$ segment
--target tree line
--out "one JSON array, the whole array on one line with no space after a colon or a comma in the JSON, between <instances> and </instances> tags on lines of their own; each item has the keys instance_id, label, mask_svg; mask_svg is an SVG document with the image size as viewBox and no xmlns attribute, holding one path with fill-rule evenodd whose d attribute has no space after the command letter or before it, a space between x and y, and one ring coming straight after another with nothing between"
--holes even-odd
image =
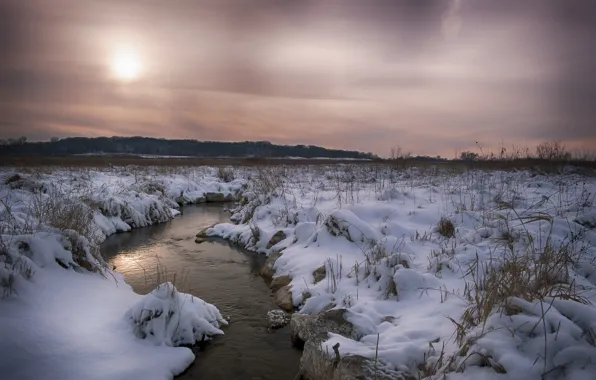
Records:
<instances>
[{"instance_id":1,"label":"tree line","mask_svg":"<svg viewBox=\"0 0 596 380\"><path fill-rule=\"evenodd\" d=\"M372 159L377 157L371 153L365 153L356 151L333 149L310 145L278 145L265 141L228 142L185 140L172 140L142 137L99 137L95 138L75 137L60 139L54 138L46 142L27 142L26 136L15 139L0 140L0 155L7 156L60 156L89 154L136 155L179 156L202 157L296 157L311 158L320 157L340 159Z\"/></svg>"}]
</instances>

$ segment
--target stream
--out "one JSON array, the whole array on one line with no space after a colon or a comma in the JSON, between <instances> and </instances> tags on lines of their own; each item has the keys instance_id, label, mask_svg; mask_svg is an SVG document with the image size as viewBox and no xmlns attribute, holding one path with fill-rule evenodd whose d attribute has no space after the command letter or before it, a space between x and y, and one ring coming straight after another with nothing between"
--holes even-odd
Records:
<instances>
[{"instance_id":1,"label":"stream","mask_svg":"<svg viewBox=\"0 0 596 380\"><path fill-rule=\"evenodd\" d=\"M248 252L235 247L222 240L209 241L199 244L194 243L196 232L214 223L229 221L229 213L224 211L221 204L205 204L196 206L185 206L182 215L169 222L110 236L102 246L102 253L105 259L121 273L136 292L144 294L152 290L156 282L173 281L180 291L192 294L216 306L225 318L230 317L230 324L222 328L225 334L193 350L197 358L194 364L176 379L182 380L201 379L292 380L298 371L301 352L291 347L289 326L271 332L266 325L266 312L277 308L269 289L259 272L266 258L264 255ZM156 267L160 268L161 275L157 275Z\"/></svg>"}]
</instances>

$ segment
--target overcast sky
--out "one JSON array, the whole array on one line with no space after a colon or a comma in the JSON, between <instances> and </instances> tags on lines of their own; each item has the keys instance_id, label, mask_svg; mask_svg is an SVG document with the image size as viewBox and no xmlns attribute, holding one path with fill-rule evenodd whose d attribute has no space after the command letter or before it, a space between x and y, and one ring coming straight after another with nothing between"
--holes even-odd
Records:
<instances>
[{"instance_id":1,"label":"overcast sky","mask_svg":"<svg viewBox=\"0 0 596 380\"><path fill-rule=\"evenodd\" d=\"M0 137L28 136L30 140L44 140L51 137L132 135L207 140L265 140L287 144L314 144L337 148L356 149L386 155L394 145L418 154L453 156L457 150L474 148L476 140L488 150L504 144L534 144L541 140L562 139L575 146L596 147L596 0L583 0L193 0L0 0ZM115 75L114 57L123 52L138 59L139 77L127 81Z\"/></svg>"}]
</instances>

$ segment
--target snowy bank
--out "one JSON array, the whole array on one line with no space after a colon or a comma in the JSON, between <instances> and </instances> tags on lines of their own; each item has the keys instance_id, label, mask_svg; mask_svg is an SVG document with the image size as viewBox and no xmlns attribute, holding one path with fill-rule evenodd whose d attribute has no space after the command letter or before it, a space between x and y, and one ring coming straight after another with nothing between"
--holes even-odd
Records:
<instances>
[{"instance_id":1,"label":"snowy bank","mask_svg":"<svg viewBox=\"0 0 596 380\"><path fill-rule=\"evenodd\" d=\"M145 296L135 294L117 273L112 273L107 279L91 273L80 273L65 269L56 264L37 269L30 282L20 286L17 295L0 301L0 372L5 380L76 379L120 379L167 380L183 371L196 359L191 350L183 347L173 347L177 342L191 344L190 335L199 341L221 333L218 327L223 323L214 306L189 295L179 294L174 302L169 302L169 306L180 306L177 318L184 322L179 329L171 329L171 322L166 323L167 312L159 320L153 319L150 326L156 332L158 324L168 327L161 336L154 336L150 339L140 339L134 336L140 326L130 319L137 312L139 305L148 304L156 311L161 310L154 302L153 294Z\"/></svg>"},{"instance_id":2,"label":"snowy bank","mask_svg":"<svg viewBox=\"0 0 596 380\"><path fill-rule=\"evenodd\" d=\"M0 172L0 372L6 380L37 379L171 379L189 366L195 357L189 348L182 347L206 340L223 333L219 328L227 323L215 307L192 295L181 293L170 283L159 285L148 295L137 295L123 280L122 276L108 268L99 253L98 244L111 234L170 220L178 214L179 204L233 199L245 183L241 180L222 181L214 176L218 172L212 168L189 169L182 173L160 173L150 170L138 171L127 168L115 168L108 170L62 170L46 173L23 174L12 171Z\"/></svg>"},{"instance_id":3,"label":"snowy bank","mask_svg":"<svg viewBox=\"0 0 596 380\"><path fill-rule=\"evenodd\" d=\"M202 234L221 237L270 256L263 273L273 277L272 288L280 305L292 307L302 315L319 315L329 309L346 310L344 323L353 325L354 335L328 334L314 349L336 361L333 347L339 342L338 356L367 362L408 379L442 375L455 379L499 378L516 379L588 379L596 372L595 325L590 316L595 315L596 287L596 234L591 223L595 211L596 179L568 171L559 175L524 172L476 171L452 172L448 169L428 168L399 169L378 165L340 165L325 167L278 167L257 169L229 223L218 224ZM302 361L312 363L312 355Z\"/></svg>"}]
</instances>

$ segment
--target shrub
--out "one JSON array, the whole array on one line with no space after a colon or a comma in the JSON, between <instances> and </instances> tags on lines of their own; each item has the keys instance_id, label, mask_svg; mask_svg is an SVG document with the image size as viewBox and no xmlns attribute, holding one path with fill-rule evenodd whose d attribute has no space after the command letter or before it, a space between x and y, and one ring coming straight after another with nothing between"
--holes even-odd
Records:
<instances>
[{"instance_id":1,"label":"shrub","mask_svg":"<svg viewBox=\"0 0 596 380\"><path fill-rule=\"evenodd\" d=\"M536 154L537 158L544 160L555 161L565 161L570 159L571 155L561 141L557 140L556 141L546 142L540 143L536 148Z\"/></svg>"},{"instance_id":2,"label":"shrub","mask_svg":"<svg viewBox=\"0 0 596 380\"><path fill-rule=\"evenodd\" d=\"M473 152L467 151L463 151L465 152L461 152L460 156L460 160L465 161L475 161L479 159L479 154Z\"/></svg>"}]
</instances>

